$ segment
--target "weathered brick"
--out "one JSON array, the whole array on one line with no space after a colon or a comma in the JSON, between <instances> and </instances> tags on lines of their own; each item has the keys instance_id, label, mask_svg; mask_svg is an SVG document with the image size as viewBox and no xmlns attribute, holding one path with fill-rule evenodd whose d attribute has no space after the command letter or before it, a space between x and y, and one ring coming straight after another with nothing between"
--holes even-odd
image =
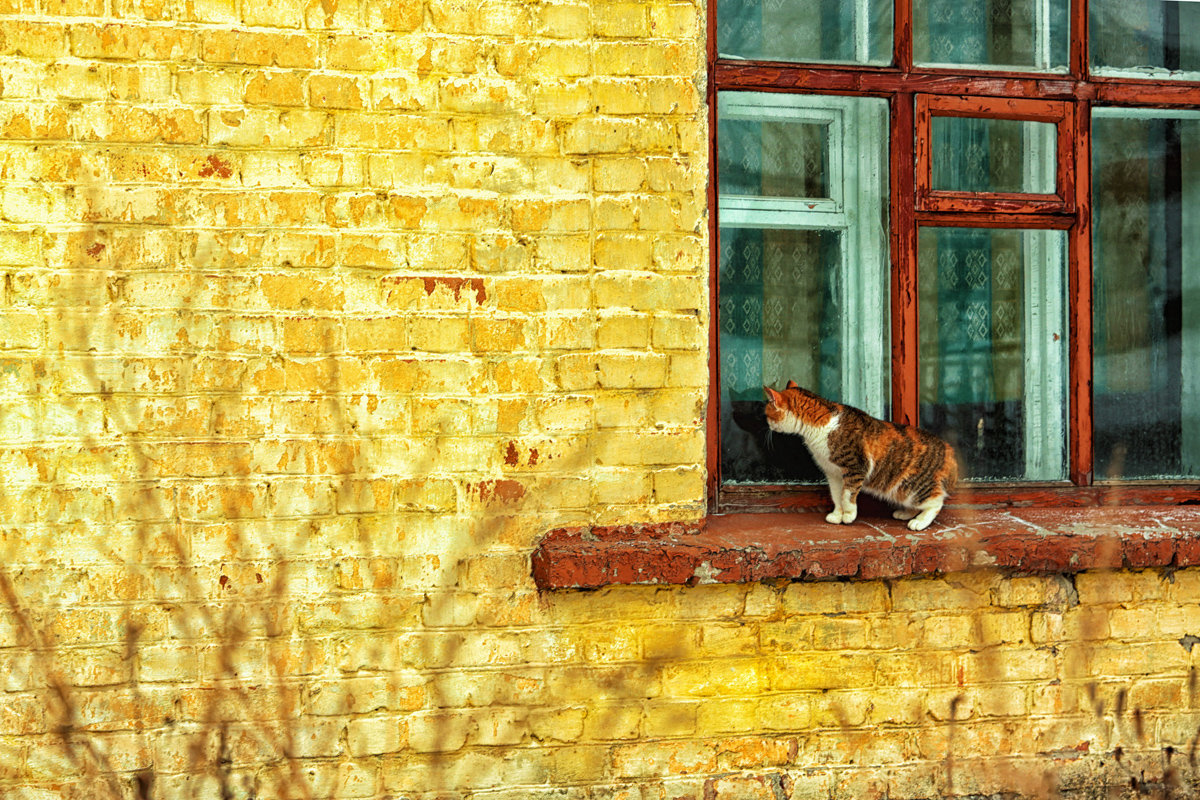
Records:
<instances>
[{"instance_id":1,"label":"weathered brick","mask_svg":"<svg viewBox=\"0 0 1200 800\"><path fill-rule=\"evenodd\" d=\"M350 754L355 757L399 752L404 747L407 733L404 719L397 717L368 717L351 720L347 726L347 748Z\"/></svg>"},{"instance_id":2,"label":"weathered brick","mask_svg":"<svg viewBox=\"0 0 1200 800\"><path fill-rule=\"evenodd\" d=\"M1156 571L1124 572L1092 571L1079 574L1074 578L1080 604L1084 606L1099 604L1124 603L1131 600L1150 599L1159 599L1167 593L1167 585L1162 575Z\"/></svg>"},{"instance_id":3,"label":"weathered brick","mask_svg":"<svg viewBox=\"0 0 1200 800\"><path fill-rule=\"evenodd\" d=\"M318 48L314 38L298 34L272 33L261 31L227 30L211 30L202 35L200 53L204 61L215 63L234 63L260 66L301 67L316 67Z\"/></svg>"},{"instance_id":4,"label":"weathered brick","mask_svg":"<svg viewBox=\"0 0 1200 800\"><path fill-rule=\"evenodd\" d=\"M308 78L308 103L315 108L361 109L363 105L362 91L356 79L350 76L318 74Z\"/></svg>"}]
</instances>

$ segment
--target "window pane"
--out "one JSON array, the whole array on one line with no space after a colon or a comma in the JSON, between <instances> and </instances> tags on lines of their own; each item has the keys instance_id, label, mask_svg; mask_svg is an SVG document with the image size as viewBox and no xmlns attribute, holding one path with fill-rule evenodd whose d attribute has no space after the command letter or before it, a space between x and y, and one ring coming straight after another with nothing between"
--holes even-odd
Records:
<instances>
[{"instance_id":1,"label":"window pane","mask_svg":"<svg viewBox=\"0 0 1200 800\"><path fill-rule=\"evenodd\" d=\"M886 168L888 105L883 99L731 92L718 96L719 341L721 385L722 475L725 482L812 482L823 480L798 436L767 436L762 385L782 386L790 379L826 396L883 416L890 396L888 345L888 249Z\"/></svg>"},{"instance_id":2,"label":"window pane","mask_svg":"<svg viewBox=\"0 0 1200 800\"><path fill-rule=\"evenodd\" d=\"M987 68L1058 72L1067 71L1069 45L1068 0L914 0L914 58L917 63L931 65L962 65Z\"/></svg>"},{"instance_id":3,"label":"window pane","mask_svg":"<svg viewBox=\"0 0 1200 800\"><path fill-rule=\"evenodd\" d=\"M1175 0L1090 0L1090 65L1097 74L1200 80L1200 3Z\"/></svg>"},{"instance_id":4,"label":"window pane","mask_svg":"<svg viewBox=\"0 0 1200 800\"><path fill-rule=\"evenodd\" d=\"M933 116L932 121L932 188L936 190L1013 193L1056 194L1056 126L1052 123L1020 120Z\"/></svg>"},{"instance_id":5,"label":"window pane","mask_svg":"<svg viewBox=\"0 0 1200 800\"><path fill-rule=\"evenodd\" d=\"M845 313L838 284L842 255L842 236L838 231L738 229L721 229L720 288L720 339L722 394L723 477L728 481L817 481L822 478L799 437L777 436L768 441L762 386L766 383L780 388L790 379L833 398L841 395L841 316Z\"/></svg>"},{"instance_id":6,"label":"window pane","mask_svg":"<svg viewBox=\"0 0 1200 800\"><path fill-rule=\"evenodd\" d=\"M1200 113L1125 109L1095 109L1093 113L1094 405L1095 478L1099 479L1200 476Z\"/></svg>"},{"instance_id":7,"label":"window pane","mask_svg":"<svg viewBox=\"0 0 1200 800\"><path fill-rule=\"evenodd\" d=\"M1066 316L1065 311L1066 239L1063 231L956 228L921 228L918 243L920 346L920 424L955 445L965 477L986 480L1060 480L1066 477Z\"/></svg>"},{"instance_id":8,"label":"window pane","mask_svg":"<svg viewBox=\"0 0 1200 800\"><path fill-rule=\"evenodd\" d=\"M721 188L723 193L780 197L827 198L831 197L829 167L829 138L828 123L724 118L719 121L719 137L722 141Z\"/></svg>"},{"instance_id":9,"label":"window pane","mask_svg":"<svg viewBox=\"0 0 1200 800\"><path fill-rule=\"evenodd\" d=\"M719 56L759 60L888 64L892 61L893 8L891 0L717 0L717 45Z\"/></svg>"}]
</instances>

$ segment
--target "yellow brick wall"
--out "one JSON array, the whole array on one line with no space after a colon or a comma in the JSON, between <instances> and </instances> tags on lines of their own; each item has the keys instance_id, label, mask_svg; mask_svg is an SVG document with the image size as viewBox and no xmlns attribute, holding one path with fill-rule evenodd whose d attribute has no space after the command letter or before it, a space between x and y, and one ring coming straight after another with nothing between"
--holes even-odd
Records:
<instances>
[{"instance_id":1,"label":"yellow brick wall","mask_svg":"<svg viewBox=\"0 0 1200 800\"><path fill-rule=\"evenodd\" d=\"M1197 690L1189 634L1200 634L1198 571L1009 579L988 571L945 581L602 590L538 596L529 576L530 549L545 530L566 524L695 519L703 513L708 269L704 6L686 2L492 2L380 0L0 0L0 532L0 794L22 798L162 797L517 798L914 798L1011 790L1039 797L1047 770L1068 789L1159 778L1194 755Z\"/></svg>"}]
</instances>

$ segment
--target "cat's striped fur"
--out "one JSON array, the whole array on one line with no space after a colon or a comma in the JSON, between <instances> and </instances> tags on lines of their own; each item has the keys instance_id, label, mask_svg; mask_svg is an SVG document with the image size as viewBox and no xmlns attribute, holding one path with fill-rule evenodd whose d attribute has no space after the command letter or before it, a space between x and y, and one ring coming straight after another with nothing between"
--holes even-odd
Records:
<instances>
[{"instance_id":1,"label":"cat's striped fur","mask_svg":"<svg viewBox=\"0 0 1200 800\"><path fill-rule=\"evenodd\" d=\"M910 529L917 531L926 529L940 511L946 498L958 479L958 466L953 449L943 440L921 429L877 419L858 409L824 399L790 381L783 393L764 386L769 399L765 411L769 427L775 432L802 436L815 461L828 478L834 509L826 518L829 523L850 524L857 518L857 499L860 489L900 506L893 516L907 521Z\"/></svg>"}]
</instances>

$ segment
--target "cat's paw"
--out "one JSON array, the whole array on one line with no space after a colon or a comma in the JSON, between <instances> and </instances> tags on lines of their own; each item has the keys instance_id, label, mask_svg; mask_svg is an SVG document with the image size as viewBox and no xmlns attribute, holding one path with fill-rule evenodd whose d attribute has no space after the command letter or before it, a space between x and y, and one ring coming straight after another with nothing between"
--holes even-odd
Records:
<instances>
[{"instance_id":1,"label":"cat's paw","mask_svg":"<svg viewBox=\"0 0 1200 800\"><path fill-rule=\"evenodd\" d=\"M905 521L913 519L918 513L916 510L904 509L898 509L893 512L893 517L898 520Z\"/></svg>"},{"instance_id":2,"label":"cat's paw","mask_svg":"<svg viewBox=\"0 0 1200 800\"><path fill-rule=\"evenodd\" d=\"M922 531L928 527L932 520L923 520L918 517L910 520L907 525L910 530L917 531Z\"/></svg>"},{"instance_id":3,"label":"cat's paw","mask_svg":"<svg viewBox=\"0 0 1200 800\"><path fill-rule=\"evenodd\" d=\"M843 509L842 518L841 520L842 524L851 524L857 519L857 507L848 509Z\"/></svg>"},{"instance_id":4,"label":"cat's paw","mask_svg":"<svg viewBox=\"0 0 1200 800\"><path fill-rule=\"evenodd\" d=\"M842 514L839 510L835 510L829 514L825 518L828 523L835 524L840 524L842 521Z\"/></svg>"}]
</instances>

